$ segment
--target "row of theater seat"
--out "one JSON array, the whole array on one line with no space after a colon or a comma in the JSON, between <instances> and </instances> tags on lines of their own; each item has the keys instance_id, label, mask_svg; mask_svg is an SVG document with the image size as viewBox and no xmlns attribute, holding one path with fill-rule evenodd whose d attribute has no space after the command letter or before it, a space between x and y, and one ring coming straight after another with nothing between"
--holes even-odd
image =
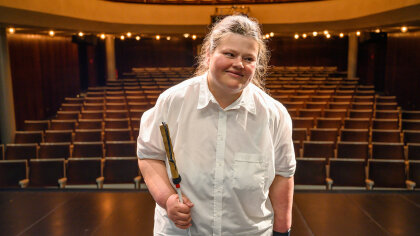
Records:
<instances>
[{"instance_id":1,"label":"row of theater seat","mask_svg":"<svg viewBox=\"0 0 420 236\"><path fill-rule=\"evenodd\" d=\"M376 189L396 189L420 190L420 160L414 160L407 161L401 160L365 159L353 159L340 158L336 159L316 158L297 158L297 167L294 179L296 185L325 186L326 189L331 189L334 187L352 187L365 188L369 190Z\"/></svg>"},{"instance_id":2,"label":"row of theater seat","mask_svg":"<svg viewBox=\"0 0 420 236\"><path fill-rule=\"evenodd\" d=\"M74 158L97 158L120 157L136 157L136 141L107 141L105 142L74 142L73 144L68 142L50 143L33 143L15 144L17 143L8 144L4 147L1 146L0 154L1 159L9 160L26 159L50 159L61 158L65 159ZM4 153L4 159L3 156L3 150L5 147Z\"/></svg>"},{"instance_id":3,"label":"row of theater seat","mask_svg":"<svg viewBox=\"0 0 420 236\"><path fill-rule=\"evenodd\" d=\"M361 142L339 141L337 143L330 141L294 141L294 146L296 157L318 157L330 159L339 158L374 159L385 159L408 160L420 160L420 143L409 143L406 147L401 143L390 143L374 142L370 144L367 142Z\"/></svg>"},{"instance_id":4,"label":"row of theater seat","mask_svg":"<svg viewBox=\"0 0 420 236\"><path fill-rule=\"evenodd\" d=\"M134 184L134 189L139 189L141 180L136 157L120 157L116 158L108 158L104 159L98 158L71 158L67 160L58 158L50 159L11 160L0 160L0 187L5 188L14 188L19 187L23 188L30 187L57 187L64 188L69 185L82 185L84 186L95 185L99 188L103 188L104 184Z\"/></svg>"}]
</instances>

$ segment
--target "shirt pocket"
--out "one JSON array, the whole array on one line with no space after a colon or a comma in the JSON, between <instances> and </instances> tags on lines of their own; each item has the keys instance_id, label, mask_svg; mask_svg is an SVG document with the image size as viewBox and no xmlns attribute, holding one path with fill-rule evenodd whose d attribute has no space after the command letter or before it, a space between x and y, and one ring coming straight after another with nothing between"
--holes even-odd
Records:
<instances>
[{"instance_id":1,"label":"shirt pocket","mask_svg":"<svg viewBox=\"0 0 420 236\"><path fill-rule=\"evenodd\" d=\"M234 188L241 191L251 191L249 190L260 192L260 193L264 191L264 186L266 175L267 169L267 165L263 158L263 155L259 154L241 153L236 153L234 156L233 172Z\"/></svg>"}]
</instances>

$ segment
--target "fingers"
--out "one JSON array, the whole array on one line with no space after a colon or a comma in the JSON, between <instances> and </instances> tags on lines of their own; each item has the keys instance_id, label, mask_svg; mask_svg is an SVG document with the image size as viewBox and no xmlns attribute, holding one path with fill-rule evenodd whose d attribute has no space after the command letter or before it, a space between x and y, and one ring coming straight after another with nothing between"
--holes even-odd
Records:
<instances>
[{"instance_id":1,"label":"fingers","mask_svg":"<svg viewBox=\"0 0 420 236\"><path fill-rule=\"evenodd\" d=\"M189 198L184 195L183 196L183 200L184 204L186 204L189 208L190 206L190 208L194 206L194 205L189 199Z\"/></svg>"},{"instance_id":2,"label":"fingers","mask_svg":"<svg viewBox=\"0 0 420 236\"><path fill-rule=\"evenodd\" d=\"M181 203L180 204L179 199L177 194L172 194L168 199L166 203L166 208L168 216L174 223L178 228L185 229L189 228L192 224L191 223L191 214L190 209L193 205L189 199L183 196L184 202L185 203Z\"/></svg>"}]
</instances>

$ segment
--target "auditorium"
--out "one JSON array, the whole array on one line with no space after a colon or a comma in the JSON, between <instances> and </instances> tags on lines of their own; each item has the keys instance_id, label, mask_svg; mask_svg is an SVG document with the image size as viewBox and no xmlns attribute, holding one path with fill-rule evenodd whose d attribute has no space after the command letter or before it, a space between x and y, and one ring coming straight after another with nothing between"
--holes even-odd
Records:
<instances>
[{"instance_id":1,"label":"auditorium","mask_svg":"<svg viewBox=\"0 0 420 236\"><path fill-rule=\"evenodd\" d=\"M201 235L244 235L345 236L420 235L420 0L54 0L0 0L0 235ZM235 19L242 28L226 25Z\"/></svg>"}]
</instances>

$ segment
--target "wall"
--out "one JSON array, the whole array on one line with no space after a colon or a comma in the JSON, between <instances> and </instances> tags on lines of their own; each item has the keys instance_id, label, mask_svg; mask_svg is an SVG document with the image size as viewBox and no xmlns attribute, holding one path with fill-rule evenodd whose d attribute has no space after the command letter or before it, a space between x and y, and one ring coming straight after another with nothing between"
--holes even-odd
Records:
<instances>
[{"instance_id":1,"label":"wall","mask_svg":"<svg viewBox=\"0 0 420 236\"><path fill-rule=\"evenodd\" d=\"M14 96L17 130L22 130L24 120L46 119L54 115L66 97L75 96L79 91L80 87L78 57L78 50L77 45L71 42L71 38L67 37L53 37L37 35L17 34L9 35L8 38L13 89Z\"/></svg>"},{"instance_id":2,"label":"wall","mask_svg":"<svg viewBox=\"0 0 420 236\"><path fill-rule=\"evenodd\" d=\"M343 71L347 70L348 37L342 38L334 37L327 39L323 36L318 36L315 38L309 36L305 39L301 38L297 39L297 40L291 37L278 37L272 38L269 42L269 47L272 53L271 60L271 65L285 65L314 66L337 66L339 70Z\"/></svg>"},{"instance_id":3,"label":"wall","mask_svg":"<svg viewBox=\"0 0 420 236\"><path fill-rule=\"evenodd\" d=\"M123 72L130 72L133 67L188 67L193 66L195 57L197 52L196 48L201 41L200 39L195 40L182 38L172 38L169 41L164 38L157 40L149 38L147 39L142 38L140 41L133 39L119 40L121 39L115 39L116 66L120 77Z\"/></svg>"},{"instance_id":4,"label":"wall","mask_svg":"<svg viewBox=\"0 0 420 236\"><path fill-rule=\"evenodd\" d=\"M385 92L390 95L395 95L403 109L415 109L420 110L420 97L419 93L420 87L420 71L419 67L420 57L420 32L414 33L397 33L388 35L387 44L386 69L385 78Z\"/></svg>"}]
</instances>

